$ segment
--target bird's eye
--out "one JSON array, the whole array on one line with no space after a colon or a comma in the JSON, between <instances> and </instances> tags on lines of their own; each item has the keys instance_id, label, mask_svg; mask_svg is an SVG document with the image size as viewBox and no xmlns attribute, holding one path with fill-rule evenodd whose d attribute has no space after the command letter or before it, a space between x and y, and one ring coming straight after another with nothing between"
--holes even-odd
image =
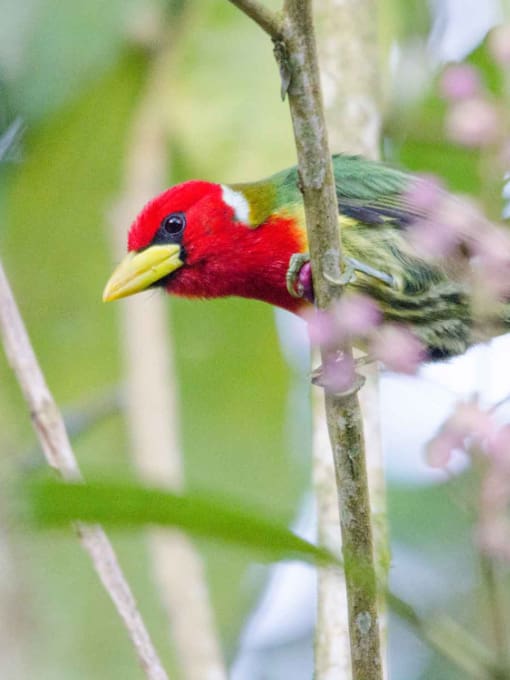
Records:
<instances>
[{"instance_id":1,"label":"bird's eye","mask_svg":"<svg viewBox=\"0 0 510 680\"><path fill-rule=\"evenodd\" d=\"M186 223L186 219L184 213L177 212L169 215L163 219L162 224L163 229L169 234L174 236L180 234L184 229Z\"/></svg>"}]
</instances>

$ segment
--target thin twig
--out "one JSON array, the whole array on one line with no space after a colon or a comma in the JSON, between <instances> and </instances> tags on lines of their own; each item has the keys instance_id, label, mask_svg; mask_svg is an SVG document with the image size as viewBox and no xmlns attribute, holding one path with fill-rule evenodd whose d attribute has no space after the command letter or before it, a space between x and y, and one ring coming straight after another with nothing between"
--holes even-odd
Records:
<instances>
[{"instance_id":1,"label":"thin twig","mask_svg":"<svg viewBox=\"0 0 510 680\"><path fill-rule=\"evenodd\" d=\"M64 479L71 480L81 479L81 475L60 413L47 386L33 350L1 262L0 263L0 330L7 357L16 376L29 409L33 424L49 465L58 471ZM153 680L166 680L167 676L156 653L129 586L122 572L111 544L101 527L77 524L76 528L82 544L91 557L95 570L114 604L131 638L139 662L147 677Z\"/></svg>"},{"instance_id":2,"label":"thin twig","mask_svg":"<svg viewBox=\"0 0 510 680\"><path fill-rule=\"evenodd\" d=\"M507 631L505 609L505 603L500 592L495 563L491 557L481 552L480 555L480 568L485 587L485 592L487 596L487 606L491 624L495 652L499 666L502 670L502 677L508 677L510 668L509 663Z\"/></svg>"},{"instance_id":3,"label":"thin twig","mask_svg":"<svg viewBox=\"0 0 510 680\"><path fill-rule=\"evenodd\" d=\"M480 641L474 638L463 628L446 616L423 617L417 613L413 607L390 591L386 592L388 604L392 612L408 624L410 628L419 638L423 640L436 652L465 673L465 677L473 678L473 680L496 680L501 679L500 671L492 654Z\"/></svg>"},{"instance_id":4,"label":"thin twig","mask_svg":"<svg viewBox=\"0 0 510 680\"><path fill-rule=\"evenodd\" d=\"M230 2L236 6L254 21L275 41L280 41L282 34L282 22L279 14L271 10L257 0L230 0Z\"/></svg>"}]
</instances>

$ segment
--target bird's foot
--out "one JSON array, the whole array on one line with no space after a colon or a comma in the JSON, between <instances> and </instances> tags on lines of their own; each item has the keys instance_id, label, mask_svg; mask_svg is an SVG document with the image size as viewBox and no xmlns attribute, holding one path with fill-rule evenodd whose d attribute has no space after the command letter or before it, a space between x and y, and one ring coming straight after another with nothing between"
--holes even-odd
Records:
<instances>
[{"instance_id":1,"label":"bird's foot","mask_svg":"<svg viewBox=\"0 0 510 680\"><path fill-rule=\"evenodd\" d=\"M309 253L296 253L291 256L288 269L286 275L286 284L288 292L292 297L309 299L313 303L313 286L311 277L310 258Z\"/></svg>"}]
</instances>

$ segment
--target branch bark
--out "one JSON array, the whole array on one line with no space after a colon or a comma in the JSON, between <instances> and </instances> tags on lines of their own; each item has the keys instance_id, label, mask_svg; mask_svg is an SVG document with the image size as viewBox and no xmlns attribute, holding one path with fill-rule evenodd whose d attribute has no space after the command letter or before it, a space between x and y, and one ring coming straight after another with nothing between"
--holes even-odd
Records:
<instances>
[{"instance_id":1,"label":"branch bark","mask_svg":"<svg viewBox=\"0 0 510 680\"><path fill-rule=\"evenodd\" d=\"M288 94L299 165L300 188L303 194L316 303L320 310L327 310L341 293L340 279L342 258L335 184L324 116L312 13L311 0L286 0L284 6L282 44L279 50L280 71L287 70L291 77ZM382 676L377 605L377 589L373 553L370 508L361 416L356 393L338 395L325 391L325 406L329 435L335 463L347 591L352 672L354 680L380 680ZM331 354L323 349L321 355L324 367L328 364ZM237 2L238 6L253 18L244 5ZM348 358L351 349L342 348Z\"/></svg>"},{"instance_id":2,"label":"branch bark","mask_svg":"<svg viewBox=\"0 0 510 680\"><path fill-rule=\"evenodd\" d=\"M381 83L377 6L376 0L344 0L340 5L334 0L316 0L314 5L318 42L318 52L326 122L331 149L350 154L360 154L369 158L379 159ZM378 365L374 362L363 367L362 372L366 381L359 394L363 422L377 574L380 583L386 583L388 565L389 547L386 517L386 495L380 427ZM341 597L337 590L344 588L343 574L320 569L316 638L316 680L352 677L344 659L350 653L345 611L331 606L331 601ZM314 476L317 493L319 535L322 543L331 549L336 540L335 523L338 528L338 508L335 497L336 487L332 458L319 449L322 438L318 438L314 451ZM387 619L385 610L380 607L379 618L381 633L383 676L387 677L386 657ZM322 396L314 390L314 432L324 429L323 410L318 403Z\"/></svg>"},{"instance_id":3,"label":"branch bark","mask_svg":"<svg viewBox=\"0 0 510 680\"><path fill-rule=\"evenodd\" d=\"M80 480L81 476L61 415L47 386L33 350L1 262L0 263L0 330L7 358L15 374L30 412L32 421L47 461L66 480ZM139 662L149 680L167 680L167 676L156 653L129 586L118 563L114 550L101 527L77 523L75 526L82 545L89 554L95 569L125 626L132 642Z\"/></svg>"},{"instance_id":4,"label":"branch bark","mask_svg":"<svg viewBox=\"0 0 510 680\"><path fill-rule=\"evenodd\" d=\"M304 202L316 302L319 309L328 309L340 293L340 288L331 282L340 280L341 244L339 233L337 200L322 101L317 53L315 41L311 2L307 0L287 0L284 33L292 78L289 90L289 101L296 142ZM340 519L347 591L352 673L354 680L376 680L382 677L376 583L373 553L371 519L361 414L356 393L341 396L325 391L325 405L329 434L333 452L340 510ZM321 350L323 365L327 365L329 358L328 352Z\"/></svg>"}]
</instances>

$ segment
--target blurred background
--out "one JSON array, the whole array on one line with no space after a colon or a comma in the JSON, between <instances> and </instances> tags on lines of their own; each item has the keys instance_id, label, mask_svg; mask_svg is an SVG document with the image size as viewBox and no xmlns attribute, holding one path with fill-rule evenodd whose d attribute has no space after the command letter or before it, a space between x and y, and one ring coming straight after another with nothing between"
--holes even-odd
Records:
<instances>
[{"instance_id":1,"label":"blurred background","mask_svg":"<svg viewBox=\"0 0 510 680\"><path fill-rule=\"evenodd\" d=\"M101 291L118 256L112 224L124 189L132 127L149 87L165 127L165 186L192 178L238 183L266 176L296 161L287 107L279 98L279 81L270 46L259 30L225 0L201 3L190 0L92 0L85 4L48 0L2 0L0 7L0 134L19 115L25 123L25 134L0 171L0 252L47 380L66 417L79 461L87 479L134 479L125 418L124 336L119 330L120 305L102 305ZM178 428L187 487L235 496L280 517L314 540L313 503L310 496L311 427L307 344L301 323L259 302L233 299L208 302L167 299L168 325L174 359L172 385L178 400ZM509 338L501 338L443 366L425 367L416 378L382 374L381 407L392 547L391 586L417 606L448 611L478 636L487 628L472 528L478 490L467 459L459 454L447 470L432 470L425 461L424 446L459 400L476 393L489 405L510 393L507 365ZM10 517L7 492L0 492L0 674L6 679L36 676L44 680L141 677L125 633L74 536L63 532L34 533L20 529ZM495 217L505 208L500 178L490 175L483 149L454 145L443 133L445 106L435 84L445 62L467 58L479 68L493 96L508 100L508 83L482 44L489 29L508 16L508 7L495 0L483 4L466 0L381 0L381 76L385 81L383 149L385 157L419 171L439 173L454 189L480 197ZM247 551L199 540L222 646L235 680L304 680L313 676L314 569L293 563L269 567L256 564ZM45 466L18 390L2 354L0 358L0 466L3 485ZM153 581L143 534L119 530L111 535L158 650L173 677L179 677L164 615ZM390 621L390 680L459 679L465 676L434 654L397 620ZM149 163L141 147L134 163Z\"/></svg>"}]
</instances>

